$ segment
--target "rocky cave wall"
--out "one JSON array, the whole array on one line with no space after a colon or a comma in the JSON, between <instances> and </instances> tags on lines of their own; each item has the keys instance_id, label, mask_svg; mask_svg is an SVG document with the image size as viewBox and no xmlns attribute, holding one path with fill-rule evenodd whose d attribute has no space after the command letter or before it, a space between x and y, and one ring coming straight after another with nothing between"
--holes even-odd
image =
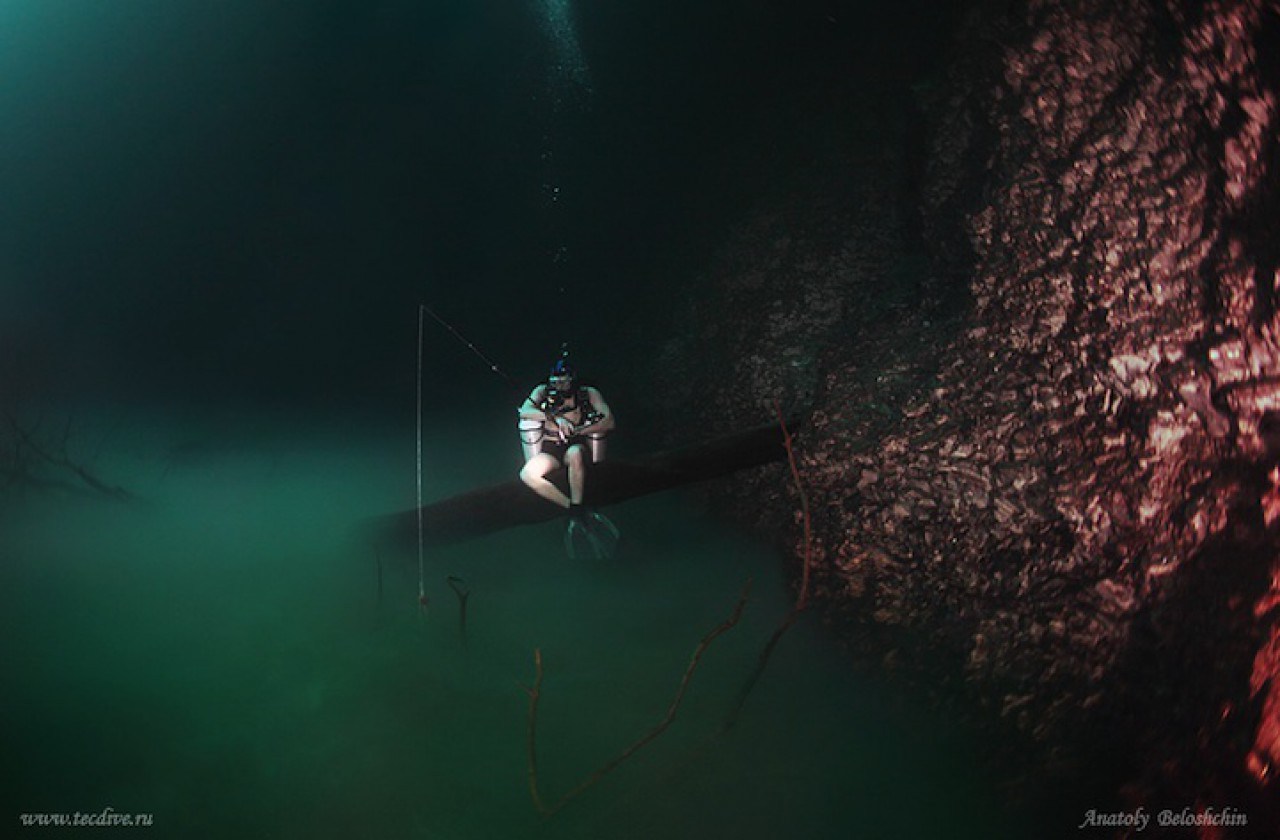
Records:
<instances>
[{"instance_id":1,"label":"rocky cave wall","mask_svg":"<svg viewBox=\"0 0 1280 840\"><path fill-rule=\"evenodd\" d=\"M962 28L947 83L918 91L934 128L920 200L930 271L920 272L902 223L885 209L900 204L905 135L877 147L850 135L850 151L824 185L801 182L736 228L686 314L690 326L667 344L665 370L688 368L699 392L670 391L671 404L693 405L710 430L764 421L774 400L807 412L799 455L814 514L815 587L830 618L863 654L961 694L1018 730L1067 776L1107 758L1107 777L1131 804L1251 807L1255 825L1276 819L1280 788L1280 318L1277 314L1280 5L1272 0L1022 0L979 5ZM799 550L794 498L779 467L717 490L729 509L778 529ZM946 294L949 277L966 277L968 301Z\"/></svg>"}]
</instances>

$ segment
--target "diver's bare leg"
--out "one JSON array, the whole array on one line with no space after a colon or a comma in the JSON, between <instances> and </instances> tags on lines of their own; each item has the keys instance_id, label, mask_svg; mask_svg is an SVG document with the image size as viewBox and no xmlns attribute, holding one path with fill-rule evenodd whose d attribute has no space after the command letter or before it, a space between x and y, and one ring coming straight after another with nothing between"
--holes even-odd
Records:
<instances>
[{"instance_id":1,"label":"diver's bare leg","mask_svg":"<svg viewBox=\"0 0 1280 840\"><path fill-rule=\"evenodd\" d=\"M520 473L521 480L529 487L540 496L563 508L569 508L570 500L555 484L548 480L545 476L559 466L559 462L551 455L541 452L526 462Z\"/></svg>"},{"instance_id":2,"label":"diver's bare leg","mask_svg":"<svg viewBox=\"0 0 1280 840\"><path fill-rule=\"evenodd\" d=\"M573 505L581 504L584 496L585 476L585 450L583 446L575 444L568 449L565 455L569 476L570 498Z\"/></svg>"}]
</instances>

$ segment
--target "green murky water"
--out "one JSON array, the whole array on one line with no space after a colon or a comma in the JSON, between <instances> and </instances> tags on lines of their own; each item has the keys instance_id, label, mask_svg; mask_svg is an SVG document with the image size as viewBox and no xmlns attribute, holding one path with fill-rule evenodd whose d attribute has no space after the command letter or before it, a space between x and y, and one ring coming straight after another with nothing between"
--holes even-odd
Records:
<instances>
[{"instance_id":1,"label":"green murky water","mask_svg":"<svg viewBox=\"0 0 1280 840\"><path fill-rule=\"evenodd\" d=\"M23 812L153 814L152 837L597 838L1018 837L964 739L923 706L852 668L811 617L791 628L732 731L717 735L737 692L789 604L778 556L705 519L678 493L643 500L609 510L625 535L620 555L608 563L567 561L556 523L516 530L427 554L426 581L432 608L419 613L415 557L384 556L381 602L374 550L358 527L364 518L411 506L414 491L412 434L351 424L319 428L288 418L229 416L130 421L86 433L98 471L140 493L144 502L126 505L56 493L29 496L11 506L0 534L5 803L10 828ZM674 723L663 735L548 821L532 808L527 771L527 695L538 647L545 661L537 736L542 796L555 801L662 719L698 640L730 614L747 577L755 584L741 623L708 648ZM496 446L490 429L430 429L425 463L428 499L499 479L519 466L513 439ZM463 576L471 590L465 644L447 575ZM127 833L84 829L93 836Z\"/></svg>"}]
</instances>

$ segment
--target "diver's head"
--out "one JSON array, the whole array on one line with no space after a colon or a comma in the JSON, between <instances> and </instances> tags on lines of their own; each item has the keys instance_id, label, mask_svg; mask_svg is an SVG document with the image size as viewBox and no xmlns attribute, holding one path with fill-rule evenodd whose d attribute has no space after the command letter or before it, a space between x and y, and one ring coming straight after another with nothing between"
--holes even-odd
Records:
<instances>
[{"instance_id":1,"label":"diver's head","mask_svg":"<svg viewBox=\"0 0 1280 840\"><path fill-rule=\"evenodd\" d=\"M576 379L576 372L573 366L569 361L566 352L552 365L549 376L549 383L554 390L561 391L566 391L570 389Z\"/></svg>"}]
</instances>

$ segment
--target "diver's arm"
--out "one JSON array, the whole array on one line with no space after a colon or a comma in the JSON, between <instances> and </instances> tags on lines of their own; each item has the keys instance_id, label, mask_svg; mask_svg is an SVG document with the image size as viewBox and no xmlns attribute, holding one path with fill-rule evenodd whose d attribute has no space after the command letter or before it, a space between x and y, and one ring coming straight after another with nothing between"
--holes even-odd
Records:
<instances>
[{"instance_id":1,"label":"diver's arm","mask_svg":"<svg viewBox=\"0 0 1280 840\"><path fill-rule=\"evenodd\" d=\"M603 434L615 429L615 418L610 408L598 390L590 386L586 388L587 395L593 409L602 416L592 423L575 428L576 434Z\"/></svg>"},{"instance_id":2,"label":"diver's arm","mask_svg":"<svg viewBox=\"0 0 1280 840\"><path fill-rule=\"evenodd\" d=\"M558 437L563 441L574 433L574 427L569 419L555 412L548 412L539 407L545 401L547 386L539 385L531 393L519 410L519 417L522 424L535 422L542 423L550 422L555 426Z\"/></svg>"},{"instance_id":3,"label":"diver's arm","mask_svg":"<svg viewBox=\"0 0 1280 840\"><path fill-rule=\"evenodd\" d=\"M548 419L547 415L539 406L546 397L546 385L537 385L518 409L520 419L527 419L544 421Z\"/></svg>"}]
</instances>

